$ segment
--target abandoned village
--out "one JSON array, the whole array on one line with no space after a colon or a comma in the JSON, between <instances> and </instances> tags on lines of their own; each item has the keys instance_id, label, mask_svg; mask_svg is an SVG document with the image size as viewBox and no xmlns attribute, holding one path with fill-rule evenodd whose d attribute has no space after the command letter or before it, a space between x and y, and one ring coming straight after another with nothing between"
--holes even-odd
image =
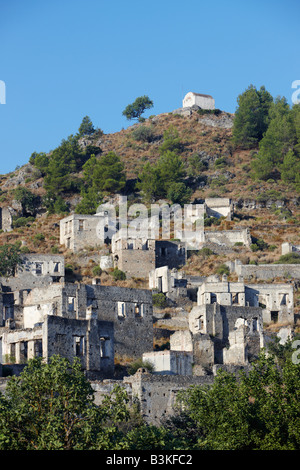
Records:
<instances>
[{"instance_id":1,"label":"abandoned village","mask_svg":"<svg viewBox=\"0 0 300 470\"><path fill-rule=\"evenodd\" d=\"M3 391L7 380L4 370L19 375L29 359L40 355L46 361L53 355L58 354L69 359L79 356L85 375L92 382L97 403L118 384L125 388L131 398L139 398L142 414L147 422L158 424L163 417L172 413L178 390L197 384L211 384L220 368L233 372L251 367L251 363L268 344L276 338L283 344L293 337L297 322L295 294L299 286L300 264L248 263L239 256L244 248L250 250L254 235L251 228L245 224L233 223L236 213L240 211L239 201L224 194L218 197L204 197L201 201L205 218L222 221L223 225L205 226L200 252L228 257L219 273L212 268L210 272L190 273L189 264L192 256L184 239L125 238L119 226L100 246L96 231L103 214L86 215L73 212L60 218L55 228L59 231L59 247L75 255L89 246L96 251L94 259L101 272L110 272L116 268L125 273L127 281L141 279L142 287L128 287L104 282L101 275L96 275L88 282L69 280L66 275L66 262L64 254L51 252L24 253L14 276L0 279L0 387ZM172 114L179 119L191 119L199 109L215 110L215 102L211 96L188 92L181 107ZM13 232L13 210L4 204L0 211L0 224L3 235L10 236ZM202 117L204 128L219 128L229 130L233 122L226 114L214 119L208 114ZM152 364L152 371L145 367L139 368L135 374L129 375L120 365L120 358L141 359L146 364ZM279 244L280 255L300 252L300 246L287 239ZM164 305L157 304L157 299L164 299ZM251 213L252 207L247 207L244 201L244 208Z\"/></svg>"}]
</instances>

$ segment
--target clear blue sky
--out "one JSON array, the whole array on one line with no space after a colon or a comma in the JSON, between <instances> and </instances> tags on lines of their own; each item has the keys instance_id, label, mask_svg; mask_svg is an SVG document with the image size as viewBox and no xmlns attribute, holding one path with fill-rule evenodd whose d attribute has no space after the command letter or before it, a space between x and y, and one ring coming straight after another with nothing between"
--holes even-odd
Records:
<instances>
[{"instance_id":1,"label":"clear blue sky","mask_svg":"<svg viewBox=\"0 0 300 470\"><path fill-rule=\"evenodd\" d=\"M292 82L300 79L299 59L300 35L299 21L300 0L226 0L203 1L199 0L105 0L0 0L0 79L6 84L6 104L0 104L0 174L4 174L28 162L31 152L49 151L59 145L62 139L76 133L83 117L89 115L95 126L107 133L116 132L133 124L122 116L122 110L138 96L147 94L155 105L145 116L171 111L181 106L184 95L189 91L210 94L215 98L216 107L229 112L235 112L237 96L253 83L258 89L263 84L273 96L285 96L291 105Z\"/></svg>"}]
</instances>

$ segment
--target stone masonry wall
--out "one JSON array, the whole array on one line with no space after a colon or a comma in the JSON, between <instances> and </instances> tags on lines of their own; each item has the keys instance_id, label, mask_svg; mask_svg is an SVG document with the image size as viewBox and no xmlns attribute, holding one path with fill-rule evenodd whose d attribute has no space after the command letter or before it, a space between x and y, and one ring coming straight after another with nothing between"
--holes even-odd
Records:
<instances>
[{"instance_id":1,"label":"stone masonry wall","mask_svg":"<svg viewBox=\"0 0 300 470\"><path fill-rule=\"evenodd\" d=\"M138 371L134 376L124 378L124 383L132 385L132 397L136 397L140 400L141 406L141 412L146 421L146 422L157 425L161 424L161 420L166 417L173 414L176 400L176 396L179 390L186 389L193 385L211 385L213 382L213 376L199 376L163 375L154 375Z\"/></svg>"},{"instance_id":2,"label":"stone masonry wall","mask_svg":"<svg viewBox=\"0 0 300 470\"><path fill-rule=\"evenodd\" d=\"M115 354L121 355L125 355L137 358L141 357L145 350L152 350L153 346L153 318L152 295L150 291L143 289L124 288L116 286L83 285L79 286L69 284L64 290L65 302L73 296L78 313L78 317L85 315L89 307L96 313L99 320L114 322L115 348Z\"/></svg>"},{"instance_id":3,"label":"stone masonry wall","mask_svg":"<svg viewBox=\"0 0 300 470\"><path fill-rule=\"evenodd\" d=\"M251 240L249 229L236 230L232 230L222 231L213 231L205 230L205 236L204 234L205 243L214 243L219 245L232 246L236 243L242 243L246 246L250 246Z\"/></svg>"},{"instance_id":4,"label":"stone masonry wall","mask_svg":"<svg viewBox=\"0 0 300 470\"><path fill-rule=\"evenodd\" d=\"M60 220L60 244L65 246L75 252L88 246L100 246L105 242L98 237L97 229L100 219L100 217L93 215L86 215L74 214Z\"/></svg>"},{"instance_id":5,"label":"stone masonry wall","mask_svg":"<svg viewBox=\"0 0 300 470\"><path fill-rule=\"evenodd\" d=\"M0 208L0 230L2 230L5 232L11 231L12 229L12 215L10 211L7 207L3 208Z\"/></svg>"},{"instance_id":6,"label":"stone masonry wall","mask_svg":"<svg viewBox=\"0 0 300 470\"><path fill-rule=\"evenodd\" d=\"M155 267L155 252L151 250L134 250L128 249L126 250L121 250L114 254L115 266L126 273L126 278L136 277L147 278L149 274Z\"/></svg>"},{"instance_id":7,"label":"stone masonry wall","mask_svg":"<svg viewBox=\"0 0 300 470\"><path fill-rule=\"evenodd\" d=\"M43 355L47 361L53 354L59 354L71 361L75 356L80 358L83 369L91 374L97 375L100 373L106 376L112 375L114 368L114 330L112 322L106 322L95 320L74 320L52 316L47 316L43 325L43 334L44 342ZM104 348L101 345L101 340L105 342Z\"/></svg>"},{"instance_id":8,"label":"stone masonry wall","mask_svg":"<svg viewBox=\"0 0 300 470\"><path fill-rule=\"evenodd\" d=\"M238 259L233 262L226 262L230 269L232 271L241 276L246 280L253 279L271 280L277 278L287 278L300 279L300 264L271 264L249 265L243 265Z\"/></svg>"}]
</instances>

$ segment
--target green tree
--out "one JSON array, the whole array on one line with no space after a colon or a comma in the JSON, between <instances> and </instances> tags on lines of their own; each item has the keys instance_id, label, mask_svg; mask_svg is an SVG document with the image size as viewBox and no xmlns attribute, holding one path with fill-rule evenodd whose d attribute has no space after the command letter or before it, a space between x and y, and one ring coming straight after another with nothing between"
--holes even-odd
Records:
<instances>
[{"instance_id":1,"label":"green tree","mask_svg":"<svg viewBox=\"0 0 300 470\"><path fill-rule=\"evenodd\" d=\"M44 181L44 186L46 190L60 195L66 192L74 192L78 191L80 187L80 183L76 173L81 170L83 165L90 156L80 149L77 138L72 135L67 139L62 141L61 145L52 152Z\"/></svg>"},{"instance_id":2,"label":"green tree","mask_svg":"<svg viewBox=\"0 0 300 470\"><path fill-rule=\"evenodd\" d=\"M99 406L95 404L93 388L81 370L80 362L76 357L72 362L58 356L53 356L47 364L40 358L35 358L30 360L20 376L13 376L9 379L5 394L0 394L0 450L124 450L149 448L154 449L165 448L168 435L165 430L146 425L139 412L139 408L135 402L130 403L129 398L124 388L116 386L110 394L106 395Z\"/></svg>"},{"instance_id":3,"label":"green tree","mask_svg":"<svg viewBox=\"0 0 300 470\"><path fill-rule=\"evenodd\" d=\"M54 191L47 191L43 198L43 204L44 206L47 210L49 214L63 214L69 212L69 207L67 203L63 198L61 195L54 193Z\"/></svg>"},{"instance_id":4,"label":"green tree","mask_svg":"<svg viewBox=\"0 0 300 470\"><path fill-rule=\"evenodd\" d=\"M183 162L177 153L169 150L162 154L158 161L157 166L160 176L160 177L164 183L165 188L165 192L167 192L167 188L169 184L182 181L185 176L185 170Z\"/></svg>"},{"instance_id":5,"label":"green tree","mask_svg":"<svg viewBox=\"0 0 300 470\"><path fill-rule=\"evenodd\" d=\"M145 142L149 142L153 141L155 136L152 128L144 125L139 125L137 128L132 131L132 137L137 141Z\"/></svg>"},{"instance_id":6,"label":"green tree","mask_svg":"<svg viewBox=\"0 0 300 470\"><path fill-rule=\"evenodd\" d=\"M40 201L40 198L25 187L19 186L14 191L14 199L21 204L22 208L22 215L24 216L35 215Z\"/></svg>"},{"instance_id":7,"label":"green tree","mask_svg":"<svg viewBox=\"0 0 300 470\"><path fill-rule=\"evenodd\" d=\"M149 98L148 96L144 95L145 96L138 97L133 103L128 105L124 110L122 114L129 120L136 119L140 120L141 119L141 115L145 112L146 109L149 109L153 107L153 103Z\"/></svg>"},{"instance_id":8,"label":"green tree","mask_svg":"<svg viewBox=\"0 0 300 470\"><path fill-rule=\"evenodd\" d=\"M259 359L253 363L249 373L241 372L240 377L223 371L219 371L212 386L194 386L178 394L178 403L181 410L176 418L180 425L176 428L179 435L189 432L192 436L192 442L195 449L218 450L298 450L300 445L300 404L299 400L300 366L288 358L280 368L274 356L262 354ZM171 419L170 430L174 431L174 424Z\"/></svg>"},{"instance_id":9,"label":"green tree","mask_svg":"<svg viewBox=\"0 0 300 470\"><path fill-rule=\"evenodd\" d=\"M43 176L47 173L47 169L49 164L49 157L46 153L42 152L38 153L37 152L33 152L29 160L29 164L30 163L36 167L41 172L41 176Z\"/></svg>"},{"instance_id":10,"label":"green tree","mask_svg":"<svg viewBox=\"0 0 300 470\"><path fill-rule=\"evenodd\" d=\"M187 204L190 202L193 191L191 188L187 187L185 183L181 182L172 182L169 187L167 193L167 198L174 204L178 204L182 205Z\"/></svg>"},{"instance_id":11,"label":"green tree","mask_svg":"<svg viewBox=\"0 0 300 470\"><path fill-rule=\"evenodd\" d=\"M121 270L117 268L115 268L112 273L112 275L115 281L124 280L126 279L126 273Z\"/></svg>"},{"instance_id":12,"label":"green tree","mask_svg":"<svg viewBox=\"0 0 300 470\"><path fill-rule=\"evenodd\" d=\"M93 154L88 161L84 164L83 168L84 182L87 187L92 187L96 193L103 192L114 193L122 190L126 183L126 177L124 169L124 165L120 158L116 153L111 151L97 159Z\"/></svg>"},{"instance_id":13,"label":"green tree","mask_svg":"<svg viewBox=\"0 0 300 470\"><path fill-rule=\"evenodd\" d=\"M82 373L80 363L76 361L71 365L67 360L53 356L49 364L44 364L40 358L31 359L19 378L15 375L9 380L5 397L1 397L0 420L0 449L35 450L45 450L74 449L84 447L90 426L94 427L95 410L93 410L93 392L91 386Z\"/></svg>"},{"instance_id":14,"label":"green tree","mask_svg":"<svg viewBox=\"0 0 300 470\"><path fill-rule=\"evenodd\" d=\"M130 375L134 375L137 371L138 369L143 368L147 369L149 372L153 372L154 371L154 367L152 363L148 361L143 361L142 358L141 358L134 361L130 364L128 368L128 372Z\"/></svg>"},{"instance_id":15,"label":"green tree","mask_svg":"<svg viewBox=\"0 0 300 470\"><path fill-rule=\"evenodd\" d=\"M300 104L294 104L291 110L291 112L294 128L295 135L296 137L295 150L298 155L300 155Z\"/></svg>"},{"instance_id":16,"label":"green tree","mask_svg":"<svg viewBox=\"0 0 300 470\"><path fill-rule=\"evenodd\" d=\"M11 244L7 243L0 247L0 276L7 277L14 276L17 267L22 265L22 259L20 253L20 243Z\"/></svg>"},{"instance_id":17,"label":"green tree","mask_svg":"<svg viewBox=\"0 0 300 470\"><path fill-rule=\"evenodd\" d=\"M192 192L184 183L184 178L186 174L184 165L179 155L174 151L169 150L162 154L156 164L152 165L148 161L144 166L138 177L137 188L139 190L143 193L145 200L150 201L153 199L167 197L173 202L182 204L187 203L190 199Z\"/></svg>"},{"instance_id":18,"label":"green tree","mask_svg":"<svg viewBox=\"0 0 300 470\"><path fill-rule=\"evenodd\" d=\"M160 292L156 293L153 293L152 299L153 297L153 306L160 308L166 308L168 304L167 299L164 293Z\"/></svg>"},{"instance_id":19,"label":"green tree","mask_svg":"<svg viewBox=\"0 0 300 470\"><path fill-rule=\"evenodd\" d=\"M201 171L207 170L208 166L207 162L202 160L199 154L195 154L188 158L188 172L189 176L193 177L198 176L203 172Z\"/></svg>"},{"instance_id":20,"label":"green tree","mask_svg":"<svg viewBox=\"0 0 300 470\"><path fill-rule=\"evenodd\" d=\"M251 161L251 167L254 173L254 178L262 180L266 180L270 179L273 175L274 170L274 166L271 158L267 155L262 152L259 152L255 158Z\"/></svg>"},{"instance_id":21,"label":"green tree","mask_svg":"<svg viewBox=\"0 0 300 470\"><path fill-rule=\"evenodd\" d=\"M163 136L163 141L159 148L159 151L161 155L169 151L177 154L181 152L183 149L183 145L180 139L179 133L176 127L175 127L171 125L168 129L164 131Z\"/></svg>"},{"instance_id":22,"label":"green tree","mask_svg":"<svg viewBox=\"0 0 300 470\"><path fill-rule=\"evenodd\" d=\"M105 193L113 194L122 190L126 183L126 175L124 169L124 164L121 162L120 157L113 152L109 152L97 159L93 154L83 166L83 187L81 191L82 199L77 205L75 211L82 214L94 214L97 208L101 202Z\"/></svg>"},{"instance_id":23,"label":"green tree","mask_svg":"<svg viewBox=\"0 0 300 470\"><path fill-rule=\"evenodd\" d=\"M85 116L82 121L78 130L78 133L80 137L85 136L89 136L94 134L95 133L95 129L93 124L89 116Z\"/></svg>"},{"instance_id":24,"label":"green tree","mask_svg":"<svg viewBox=\"0 0 300 470\"><path fill-rule=\"evenodd\" d=\"M271 157L275 165L282 162L283 157L295 142L294 128L290 108L285 98L277 98L270 108L269 114L270 118L269 125L262 140L261 140L259 148Z\"/></svg>"},{"instance_id":25,"label":"green tree","mask_svg":"<svg viewBox=\"0 0 300 470\"><path fill-rule=\"evenodd\" d=\"M141 171L138 177L138 181L136 185L137 190L140 190L143 194L144 199L149 202L156 198L163 197L164 193L164 186L163 182L160 177L160 173L157 165L153 165L149 162L146 162Z\"/></svg>"},{"instance_id":26,"label":"green tree","mask_svg":"<svg viewBox=\"0 0 300 470\"><path fill-rule=\"evenodd\" d=\"M259 151L257 156L252 162L252 167L256 178L266 180L272 177L277 172L279 174L285 156L289 150L293 150L296 143L295 127L293 121L293 116L285 98L277 98L270 108L269 113L270 120L269 125L264 135L259 144Z\"/></svg>"},{"instance_id":27,"label":"green tree","mask_svg":"<svg viewBox=\"0 0 300 470\"><path fill-rule=\"evenodd\" d=\"M268 126L269 120L269 110L273 99L269 92L268 93L263 85L258 91L254 85L250 85L237 99L238 107L235 114L233 129L233 143L241 148L246 149L252 148L257 146Z\"/></svg>"},{"instance_id":28,"label":"green tree","mask_svg":"<svg viewBox=\"0 0 300 470\"><path fill-rule=\"evenodd\" d=\"M101 192L96 190L94 187L89 187L86 189L82 190L82 194L81 192L82 197L81 201L77 204L75 209L75 213L79 214L83 214L94 215L96 212L97 208L100 204L102 201L103 196Z\"/></svg>"},{"instance_id":29,"label":"green tree","mask_svg":"<svg viewBox=\"0 0 300 470\"><path fill-rule=\"evenodd\" d=\"M285 155L283 159L283 162L280 167L282 181L289 183L295 183L296 179L296 176L300 174L300 158L292 151L294 150L289 150Z\"/></svg>"},{"instance_id":30,"label":"green tree","mask_svg":"<svg viewBox=\"0 0 300 470\"><path fill-rule=\"evenodd\" d=\"M227 275L231 274L230 273L229 267L225 264L224 263L220 265L216 268L216 271L215 269L216 274L223 275L223 274Z\"/></svg>"},{"instance_id":31,"label":"green tree","mask_svg":"<svg viewBox=\"0 0 300 470\"><path fill-rule=\"evenodd\" d=\"M288 253L280 256L279 260L274 263L278 264L300 264L300 254L296 252L291 252L293 253Z\"/></svg>"}]
</instances>

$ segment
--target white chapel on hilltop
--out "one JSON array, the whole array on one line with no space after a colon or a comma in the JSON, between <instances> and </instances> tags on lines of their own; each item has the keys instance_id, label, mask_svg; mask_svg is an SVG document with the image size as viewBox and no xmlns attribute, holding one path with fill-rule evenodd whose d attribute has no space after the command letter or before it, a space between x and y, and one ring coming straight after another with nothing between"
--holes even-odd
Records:
<instances>
[{"instance_id":1,"label":"white chapel on hilltop","mask_svg":"<svg viewBox=\"0 0 300 470\"><path fill-rule=\"evenodd\" d=\"M196 105L203 109L211 110L215 109L215 101L212 96L209 95L196 93L192 92L188 92L185 96L183 100L183 108L188 107L192 107L190 106Z\"/></svg>"}]
</instances>

